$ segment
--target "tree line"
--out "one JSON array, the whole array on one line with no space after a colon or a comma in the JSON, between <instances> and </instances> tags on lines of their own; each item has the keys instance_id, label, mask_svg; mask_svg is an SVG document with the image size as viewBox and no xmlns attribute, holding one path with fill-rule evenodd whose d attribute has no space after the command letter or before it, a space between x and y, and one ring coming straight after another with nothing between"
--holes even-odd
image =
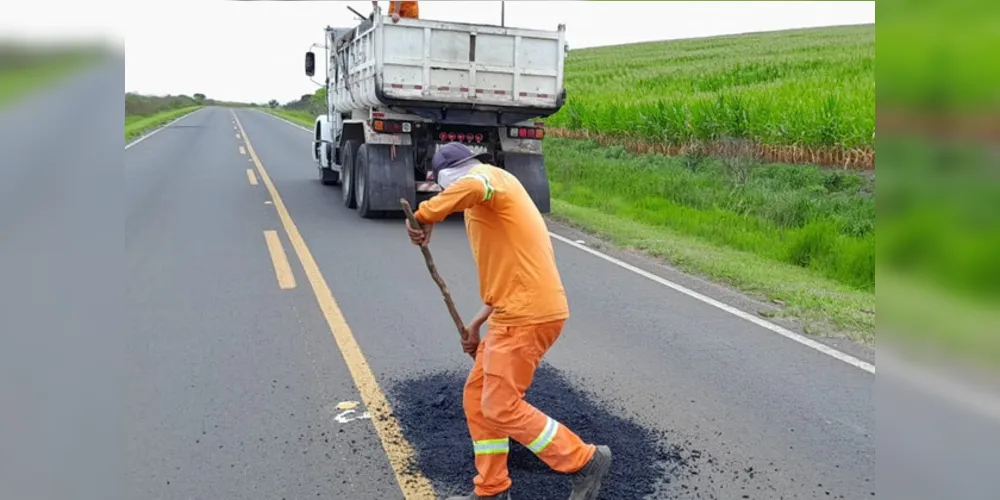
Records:
<instances>
[{"instance_id":1,"label":"tree line","mask_svg":"<svg viewBox=\"0 0 1000 500\"><path fill-rule=\"evenodd\" d=\"M196 93L190 96L185 94L160 96L139 94L139 93L130 92L125 94L125 116L148 116L170 110L202 105L207 106L246 107L257 106L257 103L248 103L229 101L224 101L208 98L204 93Z\"/></svg>"}]
</instances>

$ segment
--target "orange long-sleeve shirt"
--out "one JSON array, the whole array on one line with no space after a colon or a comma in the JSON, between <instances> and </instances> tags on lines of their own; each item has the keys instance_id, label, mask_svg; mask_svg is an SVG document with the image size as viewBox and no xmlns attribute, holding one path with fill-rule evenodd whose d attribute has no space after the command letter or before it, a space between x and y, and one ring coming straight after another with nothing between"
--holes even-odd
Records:
<instances>
[{"instance_id":1,"label":"orange long-sleeve shirt","mask_svg":"<svg viewBox=\"0 0 1000 500\"><path fill-rule=\"evenodd\" d=\"M388 14L397 13L403 18L419 18L419 9L417 1L401 1L391 0L389 3L389 9Z\"/></svg>"},{"instance_id":2,"label":"orange long-sleeve shirt","mask_svg":"<svg viewBox=\"0 0 1000 500\"><path fill-rule=\"evenodd\" d=\"M516 177L502 169L488 165L477 165L465 176L434 197L421 204L414 216L423 224L440 222L452 213L464 210L466 227L473 256L478 267L481 301L495 308L488 321L492 326L521 326L569 318L568 302L557 267L550 237L544 221L527 192Z\"/></svg>"}]
</instances>

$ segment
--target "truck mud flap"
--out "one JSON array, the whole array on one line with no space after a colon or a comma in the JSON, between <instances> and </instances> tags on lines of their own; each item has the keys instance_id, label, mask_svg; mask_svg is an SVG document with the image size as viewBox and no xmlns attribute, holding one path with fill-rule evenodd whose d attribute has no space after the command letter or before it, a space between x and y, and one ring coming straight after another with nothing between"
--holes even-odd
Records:
<instances>
[{"instance_id":1,"label":"truck mud flap","mask_svg":"<svg viewBox=\"0 0 1000 500\"><path fill-rule=\"evenodd\" d=\"M373 144L364 144L359 148L356 161L357 189L357 211L362 218L395 217L402 217L400 199L406 199L412 206L416 205L415 175L411 147L397 146L393 155L392 146Z\"/></svg>"},{"instance_id":2,"label":"truck mud flap","mask_svg":"<svg viewBox=\"0 0 1000 500\"><path fill-rule=\"evenodd\" d=\"M550 190L543 155L516 153L504 153L504 168L518 179L524 187L540 212L544 214L550 213Z\"/></svg>"}]
</instances>

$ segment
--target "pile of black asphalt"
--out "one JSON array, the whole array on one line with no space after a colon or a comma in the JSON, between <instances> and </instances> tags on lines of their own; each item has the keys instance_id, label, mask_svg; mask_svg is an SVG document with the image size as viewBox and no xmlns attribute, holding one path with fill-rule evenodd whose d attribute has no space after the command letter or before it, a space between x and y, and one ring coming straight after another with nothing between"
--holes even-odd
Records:
<instances>
[{"instance_id":1,"label":"pile of black asphalt","mask_svg":"<svg viewBox=\"0 0 1000 500\"><path fill-rule=\"evenodd\" d=\"M581 390L550 365L542 362L526 395L526 400L550 416L572 429L586 442L609 445L614 455L612 470L604 482L600 498L606 500L661 498L668 491L682 486L683 478L697 475L700 452L686 449L676 443L669 443L666 432L641 425L624 414L623 409ZM438 494L443 496L471 493L475 472L471 441L462 406L463 386L468 373L463 370L422 374L392 383L390 391L394 412L402 426L404 435L417 451L415 466L428 477ZM514 499L548 500L568 498L569 476L555 472L523 446L512 440L508 465L513 484L511 492Z\"/></svg>"}]
</instances>

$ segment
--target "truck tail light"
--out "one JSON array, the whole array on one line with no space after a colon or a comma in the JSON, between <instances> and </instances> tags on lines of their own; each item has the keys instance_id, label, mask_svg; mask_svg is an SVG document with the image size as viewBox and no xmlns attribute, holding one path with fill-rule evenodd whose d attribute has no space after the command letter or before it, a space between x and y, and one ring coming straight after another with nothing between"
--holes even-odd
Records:
<instances>
[{"instance_id":1,"label":"truck tail light","mask_svg":"<svg viewBox=\"0 0 1000 500\"><path fill-rule=\"evenodd\" d=\"M448 140L451 141L455 141L456 137L456 133L452 132L448 134Z\"/></svg>"},{"instance_id":2,"label":"truck tail light","mask_svg":"<svg viewBox=\"0 0 1000 500\"><path fill-rule=\"evenodd\" d=\"M383 120L373 120L371 125L373 130L384 133L409 133L412 129L412 124L409 122L403 122Z\"/></svg>"},{"instance_id":3,"label":"truck tail light","mask_svg":"<svg viewBox=\"0 0 1000 500\"><path fill-rule=\"evenodd\" d=\"M465 134L463 133L458 133L457 136L457 140L461 142L464 142L465 140Z\"/></svg>"},{"instance_id":4,"label":"truck tail light","mask_svg":"<svg viewBox=\"0 0 1000 500\"><path fill-rule=\"evenodd\" d=\"M512 127L508 129L508 135L510 138L529 139L544 139L544 129L538 128Z\"/></svg>"},{"instance_id":5,"label":"truck tail light","mask_svg":"<svg viewBox=\"0 0 1000 500\"><path fill-rule=\"evenodd\" d=\"M478 143L482 142L483 138L483 135L481 134L476 134L475 137L476 142Z\"/></svg>"},{"instance_id":6,"label":"truck tail light","mask_svg":"<svg viewBox=\"0 0 1000 500\"><path fill-rule=\"evenodd\" d=\"M441 132L439 135L439 139L442 141L446 141L448 138L448 134L445 132Z\"/></svg>"}]
</instances>

